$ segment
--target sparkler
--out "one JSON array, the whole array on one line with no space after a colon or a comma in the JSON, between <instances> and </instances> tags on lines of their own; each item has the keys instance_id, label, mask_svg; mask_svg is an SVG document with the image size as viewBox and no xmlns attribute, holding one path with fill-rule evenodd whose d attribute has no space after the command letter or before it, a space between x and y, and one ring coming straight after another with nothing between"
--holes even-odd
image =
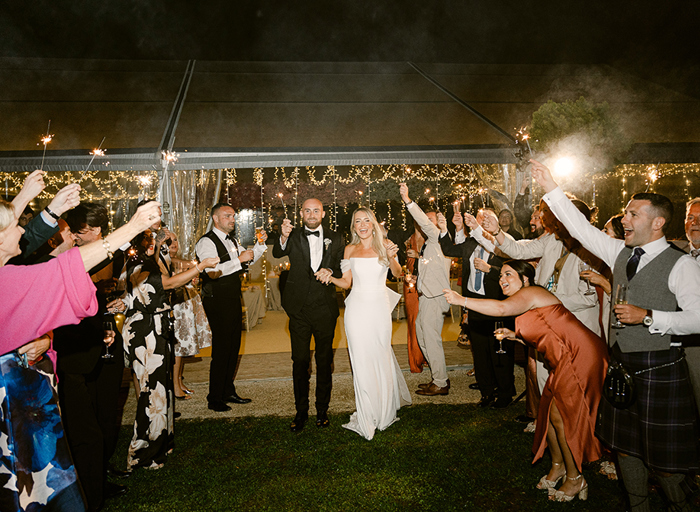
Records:
<instances>
[{"instance_id":1,"label":"sparkler","mask_svg":"<svg viewBox=\"0 0 700 512\"><path fill-rule=\"evenodd\" d=\"M522 141L526 142L530 156L531 157L533 156L533 152L530 146L529 141L530 135L525 132L525 127L522 127L517 133L517 135L520 135Z\"/></svg>"},{"instance_id":2,"label":"sparkler","mask_svg":"<svg viewBox=\"0 0 700 512\"><path fill-rule=\"evenodd\" d=\"M99 146L89 153L93 156L92 157L85 169L84 169L81 177L81 181L83 179L90 166L93 162L96 156L104 156L105 154L105 150L102 150L101 147L105 140L106 136L105 135L99 145Z\"/></svg>"},{"instance_id":3,"label":"sparkler","mask_svg":"<svg viewBox=\"0 0 700 512\"><path fill-rule=\"evenodd\" d=\"M286 206L283 197L283 193L279 192L281 193L278 193L278 197L279 197L283 207L285 220L287 217Z\"/></svg>"},{"instance_id":4,"label":"sparkler","mask_svg":"<svg viewBox=\"0 0 700 512\"><path fill-rule=\"evenodd\" d=\"M51 120L48 121L47 131L46 136L42 137L41 142L42 142L44 147L43 150L42 159L41 163L40 170L43 170L44 161L47 148L47 144L50 143L53 137L54 136L49 133L50 131L50 126Z\"/></svg>"}]
</instances>

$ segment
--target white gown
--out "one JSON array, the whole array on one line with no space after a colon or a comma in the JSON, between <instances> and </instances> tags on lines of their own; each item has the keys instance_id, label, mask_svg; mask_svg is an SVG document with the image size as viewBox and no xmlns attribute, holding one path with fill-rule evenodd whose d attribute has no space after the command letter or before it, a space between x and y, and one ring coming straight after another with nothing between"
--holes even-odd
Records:
<instances>
[{"instance_id":1,"label":"white gown","mask_svg":"<svg viewBox=\"0 0 700 512\"><path fill-rule=\"evenodd\" d=\"M369 440L373 438L375 429L383 430L399 419L396 414L400 406L412 403L410 394L391 345L392 330L391 313L401 296L385 286L388 267L381 265L376 258L353 258L341 262L342 271L352 270L352 289L345 302L346 306L344 320L350 358L352 366L356 408L349 421L343 427L356 432Z\"/></svg>"}]
</instances>

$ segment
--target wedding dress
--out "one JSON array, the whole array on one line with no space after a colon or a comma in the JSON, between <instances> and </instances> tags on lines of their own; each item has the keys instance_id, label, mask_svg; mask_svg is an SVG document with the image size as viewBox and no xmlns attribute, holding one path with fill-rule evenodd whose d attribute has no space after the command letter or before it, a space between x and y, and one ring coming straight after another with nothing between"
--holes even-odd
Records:
<instances>
[{"instance_id":1,"label":"wedding dress","mask_svg":"<svg viewBox=\"0 0 700 512\"><path fill-rule=\"evenodd\" d=\"M391 345L392 329L391 313L401 296L385 286L388 268L378 263L378 258L352 258L341 262L342 271L352 270L352 290L347 298L344 319L348 347L353 374L356 408L349 421L344 427L357 433L369 440L373 438L375 429L383 430L399 419L396 414L400 406L411 403L411 397Z\"/></svg>"}]
</instances>

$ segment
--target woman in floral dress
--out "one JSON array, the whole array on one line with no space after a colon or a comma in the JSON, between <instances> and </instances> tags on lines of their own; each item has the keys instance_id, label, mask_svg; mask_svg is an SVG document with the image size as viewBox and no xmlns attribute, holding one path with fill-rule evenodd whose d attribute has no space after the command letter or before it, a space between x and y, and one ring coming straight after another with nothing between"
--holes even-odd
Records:
<instances>
[{"instance_id":1,"label":"woman in floral dress","mask_svg":"<svg viewBox=\"0 0 700 512\"><path fill-rule=\"evenodd\" d=\"M173 397L173 362L171 350L172 323L169 291L190 281L204 269L215 266L219 258L208 258L187 271L170 277L162 274L156 261L153 257L155 242L149 229L135 238L131 245L137 252L127 265L127 300L128 310L122 333L124 343L125 363L131 367L138 382L138 401L133 435L127 458L127 470L142 467L150 469L160 469L174 446L172 401Z\"/></svg>"}]
</instances>

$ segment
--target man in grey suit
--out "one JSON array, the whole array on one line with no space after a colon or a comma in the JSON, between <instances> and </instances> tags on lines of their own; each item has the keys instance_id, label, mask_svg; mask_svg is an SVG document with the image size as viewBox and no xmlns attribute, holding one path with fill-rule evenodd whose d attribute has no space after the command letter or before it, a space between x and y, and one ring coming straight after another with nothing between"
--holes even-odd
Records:
<instances>
[{"instance_id":1,"label":"man in grey suit","mask_svg":"<svg viewBox=\"0 0 700 512\"><path fill-rule=\"evenodd\" d=\"M419 345L429 365L432 376L432 382L420 385L417 394L426 396L447 395L450 387L447 373L444 353L442 345L442 329L444 321L444 315L449 309L449 305L444 297L443 290L450 288L449 277L450 261L443 256L439 240L440 231L437 225L437 216L435 212L424 213L417 204L409 198L407 185L403 182L400 186L400 195L408 210L424 234L426 241L418 260L418 274L417 289L419 293L419 310L416 322L416 334Z\"/></svg>"}]
</instances>

